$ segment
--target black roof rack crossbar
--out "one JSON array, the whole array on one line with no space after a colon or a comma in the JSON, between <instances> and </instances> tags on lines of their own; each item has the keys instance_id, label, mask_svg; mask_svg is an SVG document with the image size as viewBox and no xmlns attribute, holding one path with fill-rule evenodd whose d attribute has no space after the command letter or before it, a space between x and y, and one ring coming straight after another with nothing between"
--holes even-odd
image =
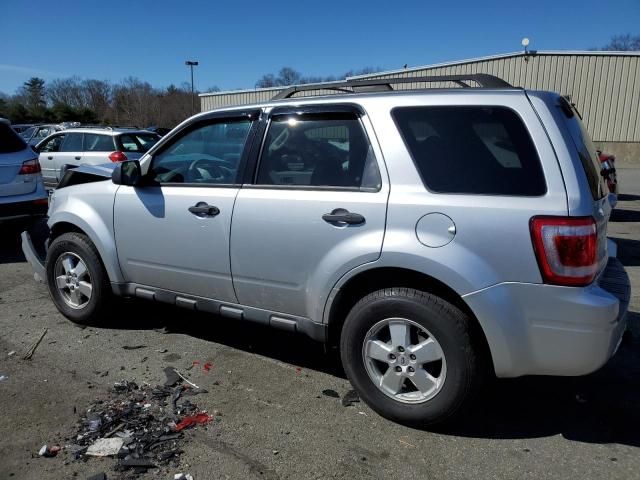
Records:
<instances>
[{"instance_id":1,"label":"black roof rack crossbar","mask_svg":"<svg viewBox=\"0 0 640 480\"><path fill-rule=\"evenodd\" d=\"M298 85L289 87L274 96L271 100L279 100L293 97L298 92L318 90L332 90L351 93L356 93L359 91L388 91L394 89L390 86L395 84L418 83L451 82L455 83L464 88L471 88L467 81L472 81L478 84L483 88L512 88L512 85L496 76L485 74L468 74L466 75L424 76L418 77L386 78L362 80L347 80L343 82L319 83Z\"/></svg>"}]
</instances>

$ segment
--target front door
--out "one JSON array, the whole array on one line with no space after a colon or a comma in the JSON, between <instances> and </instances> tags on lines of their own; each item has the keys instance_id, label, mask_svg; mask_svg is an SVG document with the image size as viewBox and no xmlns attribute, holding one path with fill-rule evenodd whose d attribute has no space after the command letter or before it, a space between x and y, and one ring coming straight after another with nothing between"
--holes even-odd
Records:
<instances>
[{"instance_id":1,"label":"front door","mask_svg":"<svg viewBox=\"0 0 640 480\"><path fill-rule=\"evenodd\" d=\"M320 320L322 297L350 269L379 258L384 234L389 183L380 172L384 170L366 132L363 113L350 105L287 108L282 107L271 112L255 178L251 185L245 185L237 196L231 233L231 264L235 289L240 303L273 311Z\"/></svg>"},{"instance_id":2,"label":"front door","mask_svg":"<svg viewBox=\"0 0 640 480\"><path fill-rule=\"evenodd\" d=\"M229 302L236 302L231 279L229 259L229 236L234 202L239 189L238 179L241 174L245 145L254 123L250 113L227 117L202 120L186 127L153 156L145 179L149 180L148 185L135 187L121 186L116 195L114 211L114 226L119 262L124 275L128 282Z\"/></svg>"},{"instance_id":3,"label":"front door","mask_svg":"<svg viewBox=\"0 0 640 480\"><path fill-rule=\"evenodd\" d=\"M60 153L61 145L64 139L64 132L51 137L39 146L39 161L41 168L44 181L46 185L57 185L57 158Z\"/></svg>"}]
</instances>

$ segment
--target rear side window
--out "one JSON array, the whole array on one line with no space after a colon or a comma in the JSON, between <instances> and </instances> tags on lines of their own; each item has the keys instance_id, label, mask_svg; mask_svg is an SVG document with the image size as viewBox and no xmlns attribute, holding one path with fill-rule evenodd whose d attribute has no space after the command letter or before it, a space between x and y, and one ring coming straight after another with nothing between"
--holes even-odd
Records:
<instances>
[{"instance_id":1,"label":"rear side window","mask_svg":"<svg viewBox=\"0 0 640 480\"><path fill-rule=\"evenodd\" d=\"M82 146L83 138L82 140L83 133L67 133L62 143L60 150L62 152L82 152Z\"/></svg>"},{"instance_id":2,"label":"rear side window","mask_svg":"<svg viewBox=\"0 0 640 480\"><path fill-rule=\"evenodd\" d=\"M26 149L26 144L22 138L7 124L3 122L0 122L0 154L17 152Z\"/></svg>"},{"instance_id":3,"label":"rear side window","mask_svg":"<svg viewBox=\"0 0 640 480\"><path fill-rule=\"evenodd\" d=\"M149 133L150 134L139 133L141 134L121 134L118 138L121 147L120 149L125 152L134 152L143 153L149 150L159 139L157 135Z\"/></svg>"},{"instance_id":4,"label":"rear side window","mask_svg":"<svg viewBox=\"0 0 640 480\"><path fill-rule=\"evenodd\" d=\"M343 187L370 190L378 190L382 183L375 156L357 115L349 113L315 113L302 115L278 115L271 120L264 145L258 170L257 183L261 185L271 185L305 187Z\"/></svg>"},{"instance_id":5,"label":"rear side window","mask_svg":"<svg viewBox=\"0 0 640 480\"><path fill-rule=\"evenodd\" d=\"M114 151L114 144L113 139L110 135L105 135L85 133L84 136L84 151L110 152Z\"/></svg>"},{"instance_id":6,"label":"rear side window","mask_svg":"<svg viewBox=\"0 0 640 480\"><path fill-rule=\"evenodd\" d=\"M439 193L457 193L520 196L540 196L546 193L546 186L540 161L531 138L522 121L514 111L506 107L478 106L431 106L427 107L403 107L394 109L392 115L426 187L431 191Z\"/></svg>"},{"instance_id":7,"label":"rear side window","mask_svg":"<svg viewBox=\"0 0 640 480\"><path fill-rule=\"evenodd\" d=\"M601 167L597 152L587 131L582 122L576 109L562 96L560 105L565 115L566 123L586 175L593 199L597 200L603 197L606 190L604 177L600 175Z\"/></svg>"}]
</instances>

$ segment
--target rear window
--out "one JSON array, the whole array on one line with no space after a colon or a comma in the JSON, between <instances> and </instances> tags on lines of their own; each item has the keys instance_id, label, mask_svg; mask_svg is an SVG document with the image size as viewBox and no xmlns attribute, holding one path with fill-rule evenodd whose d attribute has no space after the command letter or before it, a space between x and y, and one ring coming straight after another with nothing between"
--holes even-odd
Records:
<instances>
[{"instance_id":1,"label":"rear window","mask_svg":"<svg viewBox=\"0 0 640 480\"><path fill-rule=\"evenodd\" d=\"M541 196L547 192L542 167L531 137L519 116L509 108L488 106L430 106L426 107L401 107L393 110L392 115L426 187L431 191L439 193L457 193L520 196Z\"/></svg>"},{"instance_id":2,"label":"rear window","mask_svg":"<svg viewBox=\"0 0 640 480\"><path fill-rule=\"evenodd\" d=\"M12 153L24 150L26 148L26 144L22 138L7 124L3 122L0 122L0 154Z\"/></svg>"},{"instance_id":3,"label":"rear window","mask_svg":"<svg viewBox=\"0 0 640 480\"><path fill-rule=\"evenodd\" d=\"M560 105L565 115L565 121L582 164L589 186L593 199L596 200L602 198L607 190L604 177L600 175L601 167L596 149L580 118L579 112L562 96Z\"/></svg>"},{"instance_id":4,"label":"rear window","mask_svg":"<svg viewBox=\"0 0 640 480\"><path fill-rule=\"evenodd\" d=\"M118 137L121 145L121 150L125 152L134 152L143 153L147 151L160 139L158 135L150 133L147 134L143 133L137 134L123 134Z\"/></svg>"}]
</instances>

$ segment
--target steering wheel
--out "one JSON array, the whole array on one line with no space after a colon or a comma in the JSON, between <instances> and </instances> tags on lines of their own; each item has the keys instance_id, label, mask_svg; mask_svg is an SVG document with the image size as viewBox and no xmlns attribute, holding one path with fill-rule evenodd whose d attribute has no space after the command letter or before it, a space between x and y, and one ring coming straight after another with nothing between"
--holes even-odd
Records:
<instances>
[{"instance_id":1,"label":"steering wheel","mask_svg":"<svg viewBox=\"0 0 640 480\"><path fill-rule=\"evenodd\" d=\"M227 183L230 179L232 172L220 164L225 162L219 162L215 160L206 159L202 158L194 161L188 168L186 174L186 183L193 183L201 182L212 183Z\"/></svg>"}]
</instances>

